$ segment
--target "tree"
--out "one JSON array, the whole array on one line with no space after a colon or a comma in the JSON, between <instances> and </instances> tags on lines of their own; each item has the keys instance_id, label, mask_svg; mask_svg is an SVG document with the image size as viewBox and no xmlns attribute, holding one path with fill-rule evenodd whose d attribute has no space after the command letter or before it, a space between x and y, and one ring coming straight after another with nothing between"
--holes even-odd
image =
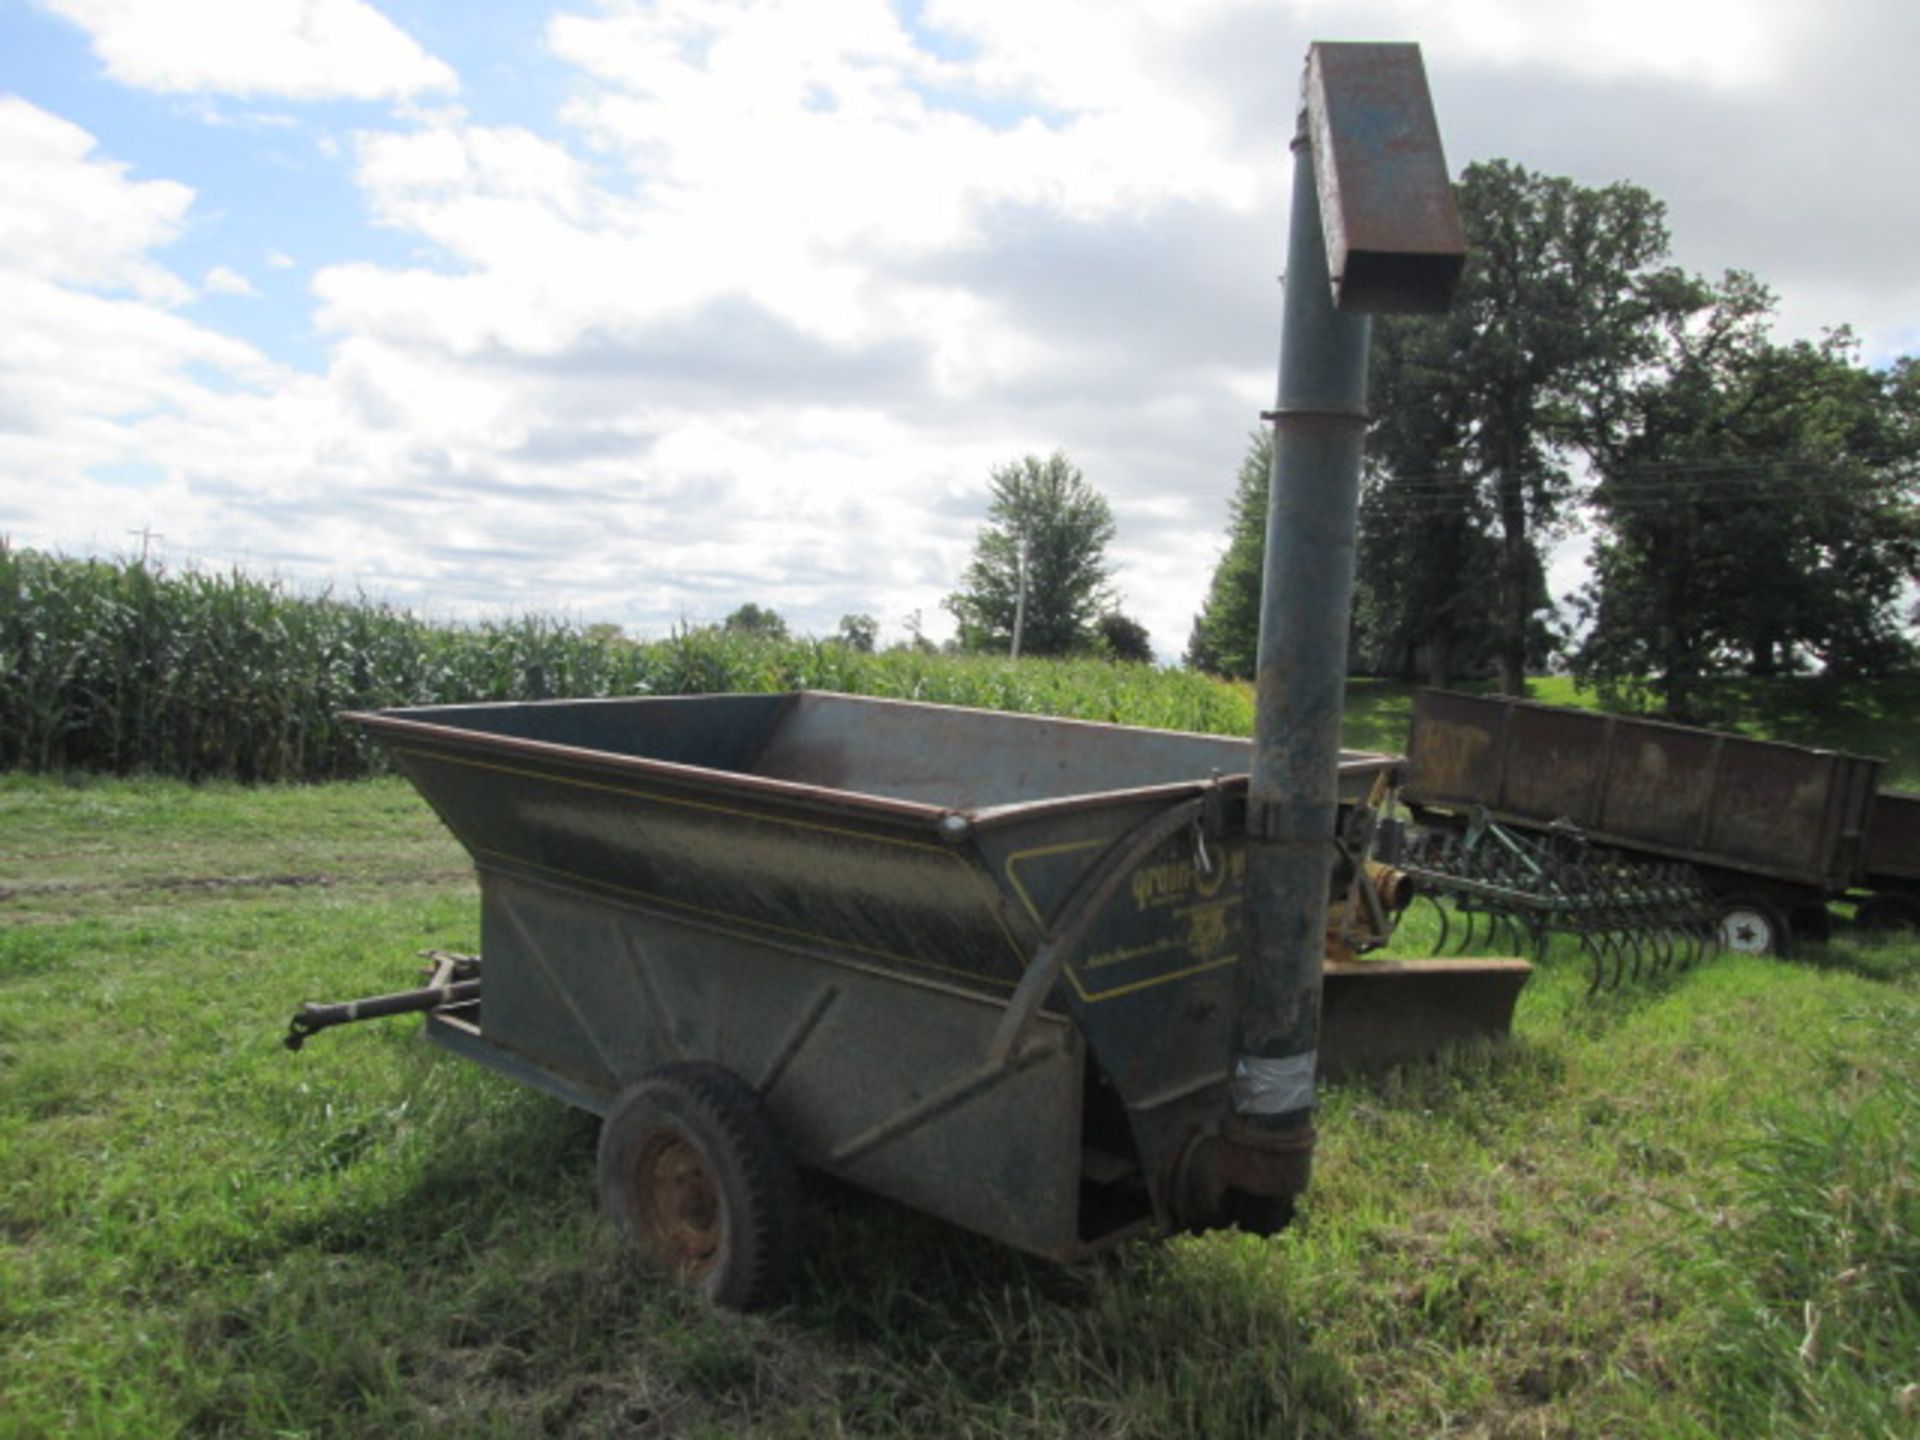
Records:
<instances>
[{"instance_id":1,"label":"tree","mask_svg":"<svg viewBox=\"0 0 1920 1440\"><path fill-rule=\"evenodd\" d=\"M1154 658L1150 633L1144 624L1118 611L1114 610L1100 616L1096 625L1101 649L1112 659L1123 662L1152 664Z\"/></svg>"},{"instance_id":2,"label":"tree","mask_svg":"<svg viewBox=\"0 0 1920 1440\"><path fill-rule=\"evenodd\" d=\"M743 604L725 618L722 625L724 631L769 639L787 639L789 631L785 621L771 608L749 602Z\"/></svg>"},{"instance_id":3,"label":"tree","mask_svg":"<svg viewBox=\"0 0 1920 1440\"><path fill-rule=\"evenodd\" d=\"M925 634L922 612L916 608L906 616L904 622L907 640L897 641L888 648L890 653L903 652L927 655L940 653L942 648Z\"/></svg>"},{"instance_id":4,"label":"tree","mask_svg":"<svg viewBox=\"0 0 1920 1440\"><path fill-rule=\"evenodd\" d=\"M841 616L836 636L837 640L852 650L861 653L871 653L875 650L878 634L878 621L870 615L862 613L853 613Z\"/></svg>"},{"instance_id":5,"label":"tree","mask_svg":"<svg viewBox=\"0 0 1920 1440\"><path fill-rule=\"evenodd\" d=\"M1712 290L1702 286L1694 314L1664 327L1667 361L1627 394L1597 455L1593 501L1605 527L1581 603L1590 628L1574 662L1575 674L1617 695L1656 695L1669 715L1698 719L1700 681L1733 670L1768 676L1815 662L1839 674L1879 671L1911 659L1912 645L1900 631L1899 605L1920 561L1915 501L1920 491L1920 413L1911 358L1885 373L1862 368L1847 331L1830 332L1822 341L1778 345L1768 337L1773 299L1757 281L1736 272Z\"/></svg>"},{"instance_id":6,"label":"tree","mask_svg":"<svg viewBox=\"0 0 1920 1440\"><path fill-rule=\"evenodd\" d=\"M1227 546L1216 564L1203 606L1193 623L1185 658L1188 666L1233 678L1250 679L1255 669L1263 575L1267 505L1274 446L1272 430L1263 429L1250 434L1247 452L1241 463L1229 507Z\"/></svg>"},{"instance_id":7,"label":"tree","mask_svg":"<svg viewBox=\"0 0 1920 1440\"><path fill-rule=\"evenodd\" d=\"M1483 586L1502 686L1506 693L1521 694L1531 653L1538 654L1547 604L1540 544L1561 530L1576 454L1588 446L1596 418L1605 416L1623 377L1639 373L1654 356L1657 320L1675 297L1674 271L1655 268L1668 249L1662 206L1646 190L1622 182L1595 190L1501 160L1467 167L1457 190L1470 251L1454 309L1442 316L1393 319L1378 326L1375 414L1390 426L1411 412L1424 433L1396 449L1380 482L1404 487L1396 498L1424 503L1376 506L1375 533L1383 522L1425 528L1442 512L1463 521L1453 536L1432 535L1433 544L1388 546L1400 565L1419 562L1405 600L1366 595L1361 603L1385 615L1427 614L1430 595L1470 585ZM1495 547L1487 554L1471 534L1490 535Z\"/></svg>"},{"instance_id":8,"label":"tree","mask_svg":"<svg viewBox=\"0 0 1920 1440\"><path fill-rule=\"evenodd\" d=\"M1011 648L1020 594L1023 550L1026 581L1024 613L1021 617L1021 652L1037 656L1066 654L1093 648L1097 618L1111 607L1105 550L1115 531L1110 506L1063 454L1058 451L1044 459L1030 455L991 471L988 517L975 542L973 558L962 577L962 588L943 602L958 621L962 649L1000 651Z\"/></svg>"},{"instance_id":9,"label":"tree","mask_svg":"<svg viewBox=\"0 0 1920 1440\"><path fill-rule=\"evenodd\" d=\"M1492 662L1498 639L1493 603L1500 561L1487 495L1469 470L1462 441L1467 429L1465 396L1425 393L1435 388L1406 352L1420 332L1402 322L1377 325L1369 402L1373 414L1363 470L1356 568L1352 669L1410 679L1423 672L1429 684L1445 686L1462 673L1482 673ZM1536 563L1529 660L1542 652L1544 635L1537 619L1544 601L1544 580Z\"/></svg>"}]
</instances>

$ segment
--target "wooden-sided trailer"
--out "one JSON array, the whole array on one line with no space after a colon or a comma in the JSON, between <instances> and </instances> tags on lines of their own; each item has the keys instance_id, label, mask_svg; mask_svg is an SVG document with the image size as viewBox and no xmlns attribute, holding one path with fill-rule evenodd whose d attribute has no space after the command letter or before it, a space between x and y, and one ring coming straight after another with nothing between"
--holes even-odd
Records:
<instances>
[{"instance_id":1,"label":"wooden-sided trailer","mask_svg":"<svg viewBox=\"0 0 1920 1440\"><path fill-rule=\"evenodd\" d=\"M1735 950L1782 953L1795 935L1823 939L1831 923L1829 900L1856 899L1864 923L1920 923L1920 796L1880 790L1881 760L1634 717L1610 715L1508 698L1429 690L1416 696L1403 798L1420 818L1459 818L1478 806L1503 824L1535 830L1570 821L1593 843L1637 857L1684 861L1696 867L1716 900L1722 943Z\"/></svg>"}]
</instances>

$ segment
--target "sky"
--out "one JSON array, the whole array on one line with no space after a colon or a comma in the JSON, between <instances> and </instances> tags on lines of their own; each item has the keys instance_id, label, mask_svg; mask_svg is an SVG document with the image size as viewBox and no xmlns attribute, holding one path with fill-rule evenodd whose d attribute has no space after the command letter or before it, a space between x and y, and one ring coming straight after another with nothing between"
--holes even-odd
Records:
<instances>
[{"instance_id":1,"label":"sky","mask_svg":"<svg viewBox=\"0 0 1920 1440\"><path fill-rule=\"evenodd\" d=\"M1221 547L1236 467L1274 389L1292 121L1306 46L1315 39L1420 41L1451 168L1497 157L1594 185L1630 179L1666 202L1677 263L1704 273L1753 270L1779 294L1782 339L1851 325L1870 364L1920 350L1918 7L1909 0L1268 0L1133 4L1076 0L573 0L557 5L398 0L0 0L0 538L73 555L151 555L176 568L240 568L304 591L368 595L444 620L539 611L651 638L755 602L822 636L850 612L875 616L884 640L952 633L942 600L956 588L985 513L989 472L1025 454L1063 450L1112 504L1114 589L1169 661L1179 656ZM1577 576L1577 543L1561 556L1556 582Z\"/></svg>"}]
</instances>

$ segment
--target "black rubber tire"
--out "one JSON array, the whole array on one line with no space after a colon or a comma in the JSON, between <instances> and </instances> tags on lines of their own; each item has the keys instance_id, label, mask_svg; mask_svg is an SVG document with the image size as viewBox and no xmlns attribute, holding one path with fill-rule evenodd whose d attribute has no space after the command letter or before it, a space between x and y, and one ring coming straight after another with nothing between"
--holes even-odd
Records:
<instances>
[{"instance_id":1,"label":"black rubber tire","mask_svg":"<svg viewBox=\"0 0 1920 1440\"><path fill-rule=\"evenodd\" d=\"M1875 895L1860 903L1856 913L1856 924L1862 928L1879 932L1908 931L1920 931L1920 898L1896 892Z\"/></svg>"},{"instance_id":2,"label":"black rubber tire","mask_svg":"<svg viewBox=\"0 0 1920 1440\"><path fill-rule=\"evenodd\" d=\"M715 1063L683 1062L657 1067L623 1093L603 1121L597 1153L601 1202L620 1233L669 1278L719 1306L745 1311L778 1305L790 1287L800 1234L800 1195L795 1162L756 1092L743 1079Z\"/></svg>"},{"instance_id":3,"label":"black rubber tire","mask_svg":"<svg viewBox=\"0 0 1920 1440\"><path fill-rule=\"evenodd\" d=\"M1742 953L1782 956L1788 953L1791 935L1785 915L1770 901L1754 895L1735 895L1721 898L1717 903L1716 929L1719 945L1723 950Z\"/></svg>"}]
</instances>

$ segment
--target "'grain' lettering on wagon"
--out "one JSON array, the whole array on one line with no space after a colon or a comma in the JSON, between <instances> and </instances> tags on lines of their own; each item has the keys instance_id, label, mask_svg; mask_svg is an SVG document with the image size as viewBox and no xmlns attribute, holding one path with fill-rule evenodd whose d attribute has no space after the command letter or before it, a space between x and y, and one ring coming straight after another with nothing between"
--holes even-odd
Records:
<instances>
[{"instance_id":1,"label":"'grain' lettering on wagon","mask_svg":"<svg viewBox=\"0 0 1920 1440\"><path fill-rule=\"evenodd\" d=\"M1244 852L1236 850L1215 855L1211 874L1202 874L1191 861L1186 859L1140 867L1132 876L1131 889L1137 911L1144 911L1183 901L1197 894L1204 898L1217 894L1228 879L1238 883L1244 879L1246 860Z\"/></svg>"}]
</instances>

